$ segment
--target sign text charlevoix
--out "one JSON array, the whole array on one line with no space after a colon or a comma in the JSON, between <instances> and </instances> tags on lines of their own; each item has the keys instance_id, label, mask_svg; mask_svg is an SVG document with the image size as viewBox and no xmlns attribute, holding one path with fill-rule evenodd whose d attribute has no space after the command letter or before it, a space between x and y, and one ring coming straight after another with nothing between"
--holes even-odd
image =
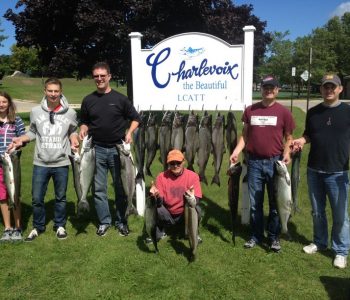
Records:
<instances>
[{"instance_id":1,"label":"sign text charlevoix","mask_svg":"<svg viewBox=\"0 0 350 300\"><path fill-rule=\"evenodd\" d=\"M208 34L198 33L186 33L169 38L161 42L151 49L142 49L135 60L133 52L133 64L137 63L137 66L133 66L134 106L139 110L189 110L215 110L241 109L243 101L242 89L243 55L243 45L229 45L224 41ZM139 82L142 82L141 88Z\"/></svg>"}]
</instances>

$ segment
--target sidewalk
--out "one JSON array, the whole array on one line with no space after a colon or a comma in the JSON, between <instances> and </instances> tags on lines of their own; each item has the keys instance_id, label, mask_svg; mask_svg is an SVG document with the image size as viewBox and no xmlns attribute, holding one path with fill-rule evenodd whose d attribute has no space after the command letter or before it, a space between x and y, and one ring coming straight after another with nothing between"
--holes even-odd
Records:
<instances>
[{"instance_id":1,"label":"sidewalk","mask_svg":"<svg viewBox=\"0 0 350 300\"><path fill-rule=\"evenodd\" d=\"M25 100L17 99L13 99L14 103L15 103L17 112L21 113L24 112L30 112L32 108L39 105L39 103L37 103L31 100ZM76 109L80 109L81 104L70 104L69 107Z\"/></svg>"},{"instance_id":2,"label":"sidewalk","mask_svg":"<svg viewBox=\"0 0 350 300\"><path fill-rule=\"evenodd\" d=\"M15 99L14 100L17 110L17 112L30 112L33 107L38 105L38 103L29 100L25 100ZM293 99L293 107L297 107L301 108L305 113L306 111L306 107L307 103L306 99ZM314 100L314 99L309 101L309 108L313 107L322 102L322 99ZM284 105L289 108L290 108L291 102L290 100L279 100L278 102ZM70 104L69 106L72 108L76 109L80 109L80 104ZM350 103L350 100L340 100L343 102ZM255 103L261 101L259 100L254 100L253 102Z\"/></svg>"}]
</instances>

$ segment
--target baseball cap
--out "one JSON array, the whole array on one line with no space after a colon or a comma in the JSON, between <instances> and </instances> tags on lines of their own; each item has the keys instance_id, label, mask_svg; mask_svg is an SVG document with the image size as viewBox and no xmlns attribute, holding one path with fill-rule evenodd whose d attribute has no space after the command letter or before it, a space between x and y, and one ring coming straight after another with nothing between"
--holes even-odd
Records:
<instances>
[{"instance_id":1,"label":"baseball cap","mask_svg":"<svg viewBox=\"0 0 350 300\"><path fill-rule=\"evenodd\" d=\"M337 75L333 74L326 74L328 75L324 75L321 82L322 86L327 83L331 83L337 86L340 86L341 85L341 81L339 77Z\"/></svg>"},{"instance_id":2,"label":"baseball cap","mask_svg":"<svg viewBox=\"0 0 350 300\"><path fill-rule=\"evenodd\" d=\"M279 85L279 83L277 79L272 75L268 75L264 77L261 83L262 88L263 87L267 85L271 85L275 87L278 87Z\"/></svg>"},{"instance_id":3,"label":"baseball cap","mask_svg":"<svg viewBox=\"0 0 350 300\"><path fill-rule=\"evenodd\" d=\"M184 156L182 152L176 149L172 150L168 153L167 159L167 163L170 163L172 161L178 161L182 162L184 160Z\"/></svg>"}]
</instances>

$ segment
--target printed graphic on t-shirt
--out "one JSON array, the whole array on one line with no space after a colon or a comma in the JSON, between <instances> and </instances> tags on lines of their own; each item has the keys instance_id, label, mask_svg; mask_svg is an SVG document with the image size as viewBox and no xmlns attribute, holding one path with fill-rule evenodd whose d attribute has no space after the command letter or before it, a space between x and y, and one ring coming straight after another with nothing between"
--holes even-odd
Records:
<instances>
[{"instance_id":1,"label":"printed graphic on t-shirt","mask_svg":"<svg viewBox=\"0 0 350 300\"><path fill-rule=\"evenodd\" d=\"M252 126L276 126L277 124L277 116L251 116L251 118L250 122Z\"/></svg>"},{"instance_id":2,"label":"printed graphic on t-shirt","mask_svg":"<svg viewBox=\"0 0 350 300\"><path fill-rule=\"evenodd\" d=\"M41 115L38 121L38 122L42 123L42 125L41 148L46 149L61 149L63 148L62 141L62 133L64 126L68 121L69 120L65 117L61 115L55 115L54 118L54 124L51 124L47 117L45 119Z\"/></svg>"}]
</instances>

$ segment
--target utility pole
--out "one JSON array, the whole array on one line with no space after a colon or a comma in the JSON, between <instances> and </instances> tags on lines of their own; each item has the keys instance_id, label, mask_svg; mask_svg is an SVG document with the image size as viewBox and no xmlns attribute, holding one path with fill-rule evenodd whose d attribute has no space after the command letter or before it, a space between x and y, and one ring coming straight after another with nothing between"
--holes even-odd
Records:
<instances>
[{"instance_id":1,"label":"utility pole","mask_svg":"<svg viewBox=\"0 0 350 300\"><path fill-rule=\"evenodd\" d=\"M308 111L309 107L310 90L310 84L311 72L312 56L312 47L310 47L309 52L309 58L308 73L308 77L307 94L307 102L306 111Z\"/></svg>"},{"instance_id":2,"label":"utility pole","mask_svg":"<svg viewBox=\"0 0 350 300\"><path fill-rule=\"evenodd\" d=\"M291 107L290 109L292 113L293 107L293 92L294 82L294 78L296 74L296 67L292 67L292 75L291 90Z\"/></svg>"}]
</instances>

